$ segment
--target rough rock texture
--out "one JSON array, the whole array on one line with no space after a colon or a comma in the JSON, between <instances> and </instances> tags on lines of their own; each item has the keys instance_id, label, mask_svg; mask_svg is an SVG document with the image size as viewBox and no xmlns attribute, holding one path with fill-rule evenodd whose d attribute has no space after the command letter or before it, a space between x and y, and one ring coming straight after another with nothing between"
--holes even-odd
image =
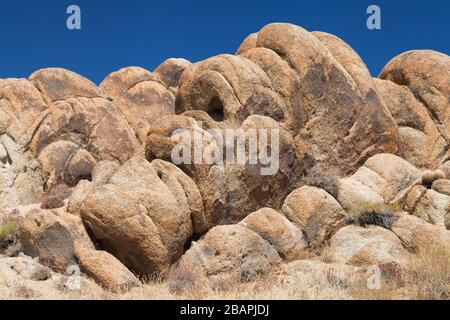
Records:
<instances>
[{"instance_id":1,"label":"rough rock texture","mask_svg":"<svg viewBox=\"0 0 450 320\"><path fill-rule=\"evenodd\" d=\"M0 197L2 206L10 206L25 205L39 202L44 184L50 184L59 178L70 185L74 185L81 179L89 178L91 168L96 161L104 159L122 162L129 158L139 146L134 132L118 109L93 83L77 74L63 69L43 69L32 74L29 79L8 79L0 83L0 140L2 145L0 155L2 159L0 181L1 186Z\"/></svg>"},{"instance_id":2,"label":"rough rock texture","mask_svg":"<svg viewBox=\"0 0 450 320\"><path fill-rule=\"evenodd\" d=\"M284 104L280 97L273 91L269 78L256 64L247 59L231 55L220 55L194 65L181 76L176 109L177 114L192 110L205 110L215 121L224 121L230 125L239 125L251 114L257 114L269 116L278 121L285 119Z\"/></svg>"},{"instance_id":3,"label":"rough rock texture","mask_svg":"<svg viewBox=\"0 0 450 320\"><path fill-rule=\"evenodd\" d=\"M427 189L426 187L417 185L412 188L406 196L403 202L404 207L409 213L435 225L450 229L449 219L450 217L450 196L431 189ZM441 181L440 179L435 182Z\"/></svg>"},{"instance_id":4,"label":"rough rock texture","mask_svg":"<svg viewBox=\"0 0 450 320\"><path fill-rule=\"evenodd\" d=\"M140 67L128 67L115 72L106 77L100 85L101 90L114 99L114 101L131 126L136 132L139 140L144 141L150 124L163 116L174 113L175 100L173 95L168 89L168 85L161 80L158 74L150 72Z\"/></svg>"},{"instance_id":5,"label":"rough rock texture","mask_svg":"<svg viewBox=\"0 0 450 320\"><path fill-rule=\"evenodd\" d=\"M394 58L385 66L380 74L379 78L389 80L401 85L407 86L418 100L424 106L435 123L442 137L446 140L448 145L450 141L450 116L448 109L450 102L450 57L445 54L430 50L416 50L406 52ZM449 155L447 152L447 159Z\"/></svg>"},{"instance_id":6,"label":"rough rock texture","mask_svg":"<svg viewBox=\"0 0 450 320\"><path fill-rule=\"evenodd\" d=\"M239 223L243 226L255 232L260 236L271 244L277 251L280 256L284 259L291 260L295 260L301 257L305 252L305 250L308 244L301 230L293 224L280 213L270 208L263 208L249 215Z\"/></svg>"},{"instance_id":7,"label":"rough rock texture","mask_svg":"<svg viewBox=\"0 0 450 320\"><path fill-rule=\"evenodd\" d=\"M195 233L202 232L206 228L200 194L193 181L172 164L157 160L151 163L140 156L135 156L121 166L110 178L107 183L99 184L87 182L76 188L69 204L69 209L72 213L80 215L101 248L115 255L119 260L136 273L143 276L162 271L176 261L181 256L184 247L189 238Z\"/></svg>"},{"instance_id":8,"label":"rough rock texture","mask_svg":"<svg viewBox=\"0 0 450 320\"><path fill-rule=\"evenodd\" d=\"M20 235L20 242L24 253L29 256L38 258L41 263L50 267L54 270L60 272L65 273L68 268L76 264L74 254L75 242L78 242L81 247L90 248L94 248L83 226L81 221L78 217L67 214L64 209L58 210L44 210L31 208L24 213L24 216L17 218Z\"/></svg>"},{"instance_id":9,"label":"rough rock texture","mask_svg":"<svg viewBox=\"0 0 450 320\"><path fill-rule=\"evenodd\" d=\"M252 33L242 42L236 53L238 55L248 50L256 47L257 45L257 40L258 34L256 33Z\"/></svg>"},{"instance_id":10,"label":"rough rock texture","mask_svg":"<svg viewBox=\"0 0 450 320\"><path fill-rule=\"evenodd\" d=\"M140 285L139 280L124 266L112 255L105 251L90 250L76 246L75 253L81 269L84 272L94 279L98 284L105 288L114 292L123 292Z\"/></svg>"},{"instance_id":11,"label":"rough rock texture","mask_svg":"<svg viewBox=\"0 0 450 320\"><path fill-rule=\"evenodd\" d=\"M402 266L405 262L407 252L403 247L401 242L394 233L386 229L376 226L370 226L366 228L354 225L349 225L339 230L330 240L330 259L334 262L360 266L369 266L376 265L388 272Z\"/></svg>"},{"instance_id":12,"label":"rough rock texture","mask_svg":"<svg viewBox=\"0 0 450 320\"><path fill-rule=\"evenodd\" d=\"M307 186L304 186L293 191L286 199L282 208L282 212L292 223L305 232L305 234L310 246L314 248L319 247L324 241L328 239L345 223L346 213L338 202L330 195L325 191L319 188Z\"/></svg>"},{"instance_id":13,"label":"rough rock texture","mask_svg":"<svg viewBox=\"0 0 450 320\"><path fill-rule=\"evenodd\" d=\"M357 180L350 177L351 178L346 178L340 179L339 188L338 201L343 208L348 212L353 212L357 210L362 204L375 204L384 203L384 200L382 196L368 186L362 183Z\"/></svg>"},{"instance_id":14,"label":"rough rock texture","mask_svg":"<svg viewBox=\"0 0 450 320\"><path fill-rule=\"evenodd\" d=\"M450 180L448 179L440 179L435 181L434 181L432 185L432 189L442 194L444 194L450 196Z\"/></svg>"},{"instance_id":15,"label":"rough rock texture","mask_svg":"<svg viewBox=\"0 0 450 320\"><path fill-rule=\"evenodd\" d=\"M377 152L397 152L397 129L390 116L379 102L375 91L371 90L367 91L359 87L359 83L354 80L355 76L347 71L348 64L342 57L348 53L339 54L327 47L328 43L324 43L316 38L317 34L312 34L301 28L290 24L269 24L258 33L256 44L256 48L245 51L244 55L249 56L251 51L266 48L284 61L283 70L292 70L292 79L289 86L285 86L285 90L291 91L285 104L292 105L293 130L295 134L299 134L308 146L314 153L314 158L338 165L345 173L353 170L371 155ZM260 64L267 74L270 74L264 66ZM337 47L345 44L339 39L341 43ZM364 141L359 139L364 135ZM352 57L357 55L352 52ZM258 63L257 57L254 62Z\"/></svg>"},{"instance_id":16,"label":"rough rock texture","mask_svg":"<svg viewBox=\"0 0 450 320\"><path fill-rule=\"evenodd\" d=\"M446 179L450 179L450 161L448 161L443 164L443 165L439 167L439 171L440 169L444 174L446 178Z\"/></svg>"},{"instance_id":17,"label":"rough rock texture","mask_svg":"<svg viewBox=\"0 0 450 320\"><path fill-rule=\"evenodd\" d=\"M375 91L371 89L360 88L346 69L314 35L299 27L288 24L269 24L256 34L251 36L245 40L237 56L223 55L206 60L187 70L181 77L176 112L181 113L187 110L203 110L229 125L235 125L242 122L249 114L257 114L269 116L283 123L304 141L308 149L312 150L314 159L321 160L337 165L344 172L350 172L376 152L396 152L398 131L392 118L380 102Z\"/></svg>"},{"instance_id":18,"label":"rough rock texture","mask_svg":"<svg viewBox=\"0 0 450 320\"><path fill-rule=\"evenodd\" d=\"M415 216L404 214L399 217L395 220L391 230L401 241L404 247L410 250L424 249L427 250L434 246L442 246L450 251L450 231L444 229L433 225Z\"/></svg>"},{"instance_id":19,"label":"rough rock texture","mask_svg":"<svg viewBox=\"0 0 450 320\"><path fill-rule=\"evenodd\" d=\"M244 140L247 152L252 142L247 134L251 130L255 130L255 137L259 139L263 136L267 137L268 146L275 146L269 143L273 133L279 136L277 140L279 157L277 163L264 164L258 158L256 164L252 164L247 161L243 164L239 163L233 147L227 138L225 129L213 123L204 127L196 123L194 119L185 115L163 117L159 124L154 126L148 133L146 147L146 158L150 161L157 159L172 161L173 150L180 152L178 146L183 146L185 151L190 153L190 165L185 162L176 164L195 181L202 195L205 212L208 221L215 225L223 223L236 223L252 212L265 206L280 210L285 197L298 186L305 163L296 151L292 135L275 121L267 117L256 115L248 117L240 127L240 132L236 134L235 140ZM195 155L195 135L200 135L200 146L205 150L213 150L221 161L202 162L201 153L198 161ZM233 159L234 164L227 160L229 156ZM212 134L208 129L216 129ZM269 173L264 175L264 169ZM231 143L235 144L232 138Z\"/></svg>"},{"instance_id":20,"label":"rough rock texture","mask_svg":"<svg viewBox=\"0 0 450 320\"><path fill-rule=\"evenodd\" d=\"M364 164L351 178L368 187L379 194L387 202L392 201L405 193L417 180L421 178L421 172L416 168L405 160L397 156L390 154L377 154L366 161Z\"/></svg>"},{"instance_id":21,"label":"rough rock texture","mask_svg":"<svg viewBox=\"0 0 450 320\"><path fill-rule=\"evenodd\" d=\"M155 69L154 73L158 75L159 77L165 84L173 95L176 96L178 90L179 80L183 71L191 65L189 61L179 58L172 58L165 61Z\"/></svg>"},{"instance_id":22,"label":"rough rock texture","mask_svg":"<svg viewBox=\"0 0 450 320\"><path fill-rule=\"evenodd\" d=\"M399 132L401 141L400 146L400 152L405 160L418 167L427 168L437 168L448 155L448 140L446 141L441 134L437 125L427 111L427 109L421 102L416 99L414 95L408 87L402 86L390 81L377 79L373 79L378 93L380 97L394 118L399 128Z\"/></svg>"},{"instance_id":23,"label":"rough rock texture","mask_svg":"<svg viewBox=\"0 0 450 320\"><path fill-rule=\"evenodd\" d=\"M61 299L65 294L69 294L69 298L71 292L79 292L81 287L86 292L85 297L88 298L91 294L93 297L101 295L102 291L93 281L80 274L80 277L71 277L52 272L49 268L43 266L30 257L23 254L17 257L0 257L0 299Z\"/></svg>"},{"instance_id":24,"label":"rough rock texture","mask_svg":"<svg viewBox=\"0 0 450 320\"><path fill-rule=\"evenodd\" d=\"M265 240L256 233L240 225L225 225L212 228L199 242L193 242L191 248L187 251L179 262L169 278L174 280L178 277L182 276L185 272L192 274L196 281L207 281L219 287L221 283L225 284L229 281L250 281L269 272L273 267L282 261L276 250Z\"/></svg>"}]
</instances>

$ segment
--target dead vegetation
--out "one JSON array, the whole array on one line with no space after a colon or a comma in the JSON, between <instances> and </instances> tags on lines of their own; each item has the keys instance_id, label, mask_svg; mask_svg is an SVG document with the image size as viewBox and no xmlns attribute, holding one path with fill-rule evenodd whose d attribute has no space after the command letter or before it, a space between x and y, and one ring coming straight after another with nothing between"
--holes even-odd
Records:
<instances>
[{"instance_id":1,"label":"dead vegetation","mask_svg":"<svg viewBox=\"0 0 450 320\"><path fill-rule=\"evenodd\" d=\"M391 229L392 225L396 220L395 214L401 212L402 210L400 206L396 204L370 203L360 203L349 215L348 223L354 223L358 224L363 227L366 227L370 225L380 226L386 229Z\"/></svg>"}]
</instances>

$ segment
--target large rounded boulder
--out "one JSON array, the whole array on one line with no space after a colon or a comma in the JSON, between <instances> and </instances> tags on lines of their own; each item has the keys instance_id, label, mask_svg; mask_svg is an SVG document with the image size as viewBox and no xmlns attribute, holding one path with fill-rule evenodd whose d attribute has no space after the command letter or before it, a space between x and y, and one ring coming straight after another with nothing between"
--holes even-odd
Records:
<instances>
[{"instance_id":1,"label":"large rounded boulder","mask_svg":"<svg viewBox=\"0 0 450 320\"><path fill-rule=\"evenodd\" d=\"M77 186L70 200L68 208L71 213L80 215L89 231L102 250L109 252L115 256L126 266L140 276L146 276L163 271L180 258L189 239L195 234L201 234L206 230L207 226L203 213L203 208L200 194L194 182L174 165L157 159L151 163L139 156L135 156L121 166L104 183L85 182Z\"/></svg>"}]
</instances>

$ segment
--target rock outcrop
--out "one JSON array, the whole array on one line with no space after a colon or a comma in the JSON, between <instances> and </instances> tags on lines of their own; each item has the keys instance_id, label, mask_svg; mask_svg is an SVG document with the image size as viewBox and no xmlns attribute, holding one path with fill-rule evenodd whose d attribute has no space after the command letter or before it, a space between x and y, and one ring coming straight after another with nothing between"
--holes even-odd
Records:
<instances>
[{"instance_id":1,"label":"rock outcrop","mask_svg":"<svg viewBox=\"0 0 450 320\"><path fill-rule=\"evenodd\" d=\"M93 293L109 291L119 294L139 289L152 276L162 277L174 292L197 291L197 286L212 288L217 292L238 285L272 283L288 287L300 279L303 286L318 285L345 290L365 286L371 268L379 268L385 278L401 284L417 270L409 261L438 247L450 253L450 60L448 55L430 50L409 51L392 59L375 79L359 56L345 41L325 32L310 32L293 24L273 23L246 37L235 54L222 54L194 63L179 58L167 59L152 72L139 67L126 67L108 75L99 86L71 71L53 68L39 70L26 79L0 79L0 298L8 291L22 297L58 296L76 280Z\"/></svg>"},{"instance_id":2,"label":"rock outcrop","mask_svg":"<svg viewBox=\"0 0 450 320\"><path fill-rule=\"evenodd\" d=\"M193 181L174 165L160 160L155 160L151 163L140 156L135 156L123 164L109 179L98 184L95 181L77 185L68 207L70 212L81 217L94 237L100 248L112 253L123 263L137 274L141 276L147 276L157 272L161 272L179 259L183 252L184 247L193 234L204 232L206 226L200 194Z\"/></svg>"}]
</instances>

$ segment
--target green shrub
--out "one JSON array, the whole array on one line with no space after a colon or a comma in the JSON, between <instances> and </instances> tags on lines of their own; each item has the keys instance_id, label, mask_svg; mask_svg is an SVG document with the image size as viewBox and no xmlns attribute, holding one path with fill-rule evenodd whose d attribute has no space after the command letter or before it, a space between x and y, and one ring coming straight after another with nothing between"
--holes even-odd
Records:
<instances>
[{"instance_id":1,"label":"green shrub","mask_svg":"<svg viewBox=\"0 0 450 320\"><path fill-rule=\"evenodd\" d=\"M0 223L0 251L4 252L3 251L17 242L19 235L19 229L17 223L13 221L9 221L9 222Z\"/></svg>"},{"instance_id":2,"label":"green shrub","mask_svg":"<svg viewBox=\"0 0 450 320\"><path fill-rule=\"evenodd\" d=\"M8 222L4 224L1 224L0 227L0 240L4 241L5 240L9 238L12 235L17 232L18 228L17 223L15 222Z\"/></svg>"}]
</instances>

